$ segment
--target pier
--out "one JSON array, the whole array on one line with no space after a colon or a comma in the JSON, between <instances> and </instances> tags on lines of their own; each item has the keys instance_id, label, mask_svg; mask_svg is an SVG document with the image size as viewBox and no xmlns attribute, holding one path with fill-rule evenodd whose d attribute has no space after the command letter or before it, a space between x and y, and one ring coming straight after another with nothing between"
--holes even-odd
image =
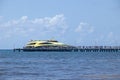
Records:
<instances>
[{"instance_id":1,"label":"pier","mask_svg":"<svg viewBox=\"0 0 120 80\"><path fill-rule=\"evenodd\" d=\"M17 52L15 51L20 52L22 51L27 52L32 52L36 51L43 52L120 52L120 46L79 46L75 47L49 47L35 48L25 48L27 49L22 48L24 49L18 48L13 49L14 52Z\"/></svg>"}]
</instances>

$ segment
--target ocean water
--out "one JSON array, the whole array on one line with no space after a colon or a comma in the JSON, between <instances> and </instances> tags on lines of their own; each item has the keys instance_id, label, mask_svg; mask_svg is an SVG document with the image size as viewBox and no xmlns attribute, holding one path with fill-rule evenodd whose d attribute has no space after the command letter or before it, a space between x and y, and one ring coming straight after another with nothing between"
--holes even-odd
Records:
<instances>
[{"instance_id":1,"label":"ocean water","mask_svg":"<svg viewBox=\"0 0 120 80\"><path fill-rule=\"evenodd\" d=\"M0 80L120 80L120 54L119 52L111 53L107 52L105 53L99 52L90 53L80 52L14 52L11 50L0 50Z\"/></svg>"}]
</instances>

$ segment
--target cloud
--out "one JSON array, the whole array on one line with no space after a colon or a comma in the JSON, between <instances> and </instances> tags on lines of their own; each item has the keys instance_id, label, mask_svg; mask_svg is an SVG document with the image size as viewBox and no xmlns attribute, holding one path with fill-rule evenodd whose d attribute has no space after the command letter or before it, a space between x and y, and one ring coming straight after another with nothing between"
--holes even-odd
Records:
<instances>
[{"instance_id":1,"label":"cloud","mask_svg":"<svg viewBox=\"0 0 120 80\"><path fill-rule=\"evenodd\" d=\"M93 43L94 33L95 30L93 26L88 23L84 22L80 22L78 26L75 28L74 29L74 33L76 37L76 41L75 41L78 46L78 44L83 45L88 45L92 44L93 45L92 41Z\"/></svg>"},{"instance_id":2,"label":"cloud","mask_svg":"<svg viewBox=\"0 0 120 80\"><path fill-rule=\"evenodd\" d=\"M92 27L90 24L84 22L80 22L79 26L75 29L75 32L84 33L84 34L89 33L93 33L94 31L93 25Z\"/></svg>"},{"instance_id":3,"label":"cloud","mask_svg":"<svg viewBox=\"0 0 120 80\"><path fill-rule=\"evenodd\" d=\"M65 19L64 15L62 14L58 15L57 15L53 17L49 17L41 18L37 18L33 20L32 19L32 23L37 24L42 24L47 26L51 26L60 25L64 23Z\"/></svg>"},{"instance_id":4,"label":"cloud","mask_svg":"<svg viewBox=\"0 0 120 80\"><path fill-rule=\"evenodd\" d=\"M29 19L29 17L27 16L23 16L20 18L15 20L15 19L7 21L8 22L4 22L0 23L0 27L1 35L3 35L10 38L10 37L15 36L19 36L24 37L22 36L26 37L24 36L29 36L33 35L37 37L38 35L39 33L39 35L44 34L50 34L48 35L52 34L56 34L61 35L65 33L67 29L67 26L64 15L62 14L58 14L60 15L56 15L52 17L45 17L41 18Z\"/></svg>"},{"instance_id":5,"label":"cloud","mask_svg":"<svg viewBox=\"0 0 120 80\"><path fill-rule=\"evenodd\" d=\"M31 39L47 39L53 37L57 38L56 39L68 42L72 43L79 46L82 45L119 45L120 43L118 43L120 39L118 33L117 33L113 31L106 32L98 30L98 29L93 27L93 26L88 23L84 22L80 22L78 26L77 27L73 27L69 25L69 28L68 26L64 15L63 14L59 14L52 17L47 17L39 18L29 19L29 17L27 16L23 16L18 19L13 19L8 21L4 21L4 17L2 15L0 18L0 41L4 41L6 43L2 43L1 45L7 44L12 45L16 42L22 41L22 39L24 39L23 43L24 42ZM21 45L23 45L22 42Z\"/></svg>"},{"instance_id":6,"label":"cloud","mask_svg":"<svg viewBox=\"0 0 120 80\"><path fill-rule=\"evenodd\" d=\"M53 31L57 32L58 31L59 33L59 30L62 34L63 33L66 31L67 27L67 26L64 15L62 14L58 15L57 15L53 17L47 17L40 19L42 18L37 18L33 20L31 20L32 24L41 25L45 28L44 29L48 31L49 32L53 32L51 31L55 32Z\"/></svg>"}]
</instances>

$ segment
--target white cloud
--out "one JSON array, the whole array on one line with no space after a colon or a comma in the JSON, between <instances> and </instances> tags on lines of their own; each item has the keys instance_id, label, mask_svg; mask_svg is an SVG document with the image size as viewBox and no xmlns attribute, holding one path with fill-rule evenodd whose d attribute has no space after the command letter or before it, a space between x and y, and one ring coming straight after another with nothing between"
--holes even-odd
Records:
<instances>
[{"instance_id":1,"label":"white cloud","mask_svg":"<svg viewBox=\"0 0 120 80\"><path fill-rule=\"evenodd\" d=\"M84 22L80 22L79 26L75 29L75 32L83 33L83 34L95 32L94 31L93 25L92 27L90 24Z\"/></svg>"},{"instance_id":2,"label":"white cloud","mask_svg":"<svg viewBox=\"0 0 120 80\"><path fill-rule=\"evenodd\" d=\"M23 16L22 15L21 20L27 20L29 18L27 16Z\"/></svg>"},{"instance_id":3,"label":"white cloud","mask_svg":"<svg viewBox=\"0 0 120 80\"><path fill-rule=\"evenodd\" d=\"M64 15L62 14L58 15L57 15L53 17L37 18L33 20L31 20L31 23L36 25L40 25L41 26L42 25L46 31L47 30L49 31L47 32L54 31L61 31L59 32L64 33L66 31L67 27L67 26Z\"/></svg>"},{"instance_id":4,"label":"white cloud","mask_svg":"<svg viewBox=\"0 0 120 80\"><path fill-rule=\"evenodd\" d=\"M37 18L33 20L30 21L34 24L41 24L47 26L54 26L64 24L65 20L65 18L63 14L59 14L61 15L57 15L53 17L49 17L41 18Z\"/></svg>"},{"instance_id":5,"label":"white cloud","mask_svg":"<svg viewBox=\"0 0 120 80\"><path fill-rule=\"evenodd\" d=\"M96 29L92 26L89 24L85 22L80 22L77 28L73 27L72 29L72 27L68 29L67 22L66 24L65 18L63 14L59 14L52 17L47 17L39 18L29 19L29 17L27 16L22 16L21 18L17 19L10 20L6 22L2 21L0 21L0 40L2 41L4 37L5 42L9 42L11 39L13 42L13 44L17 40L22 40L21 38L25 39L23 40L36 39L47 39L53 37L58 38L58 40L64 38L64 41L69 42L69 41L75 43L75 41L77 45L100 45L98 44L103 45L120 44L120 43L116 43L119 42L119 35L111 31L112 32L105 32L99 33L100 31ZM1 20L3 20L3 18L1 15Z\"/></svg>"},{"instance_id":6,"label":"white cloud","mask_svg":"<svg viewBox=\"0 0 120 80\"><path fill-rule=\"evenodd\" d=\"M19 36L17 35L22 36L30 35L28 36L32 35L37 36L41 34L50 34L48 35L53 34L57 34L61 35L62 34L66 31L67 27L67 26L64 15L62 14L58 14L60 15L56 15L52 17L47 17L41 18L29 19L28 16L23 16L19 19L15 20L14 19L12 20L6 21L8 22L0 23L0 29L1 33L5 36L10 36L8 37L13 36Z\"/></svg>"}]
</instances>

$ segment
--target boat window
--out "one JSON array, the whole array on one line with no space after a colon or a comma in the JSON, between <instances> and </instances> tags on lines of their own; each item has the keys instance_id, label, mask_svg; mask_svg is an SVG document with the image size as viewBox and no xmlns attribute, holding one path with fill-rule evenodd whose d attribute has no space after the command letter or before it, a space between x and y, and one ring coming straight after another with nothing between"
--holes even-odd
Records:
<instances>
[{"instance_id":1,"label":"boat window","mask_svg":"<svg viewBox=\"0 0 120 80\"><path fill-rule=\"evenodd\" d=\"M51 43L39 43L42 44L53 44Z\"/></svg>"},{"instance_id":2,"label":"boat window","mask_svg":"<svg viewBox=\"0 0 120 80\"><path fill-rule=\"evenodd\" d=\"M35 45L37 43L30 43L27 45Z\"/></svg>"},{"instance_id":3,"label":"boat window","mask_svg":"<svg viewBox=\"0 0 120 80\"><path fill-rule=\"evenodd\" d=\"M49 42L57 42L59 41L53 40L49 40Z\"/></svg>"}]
</instances>

